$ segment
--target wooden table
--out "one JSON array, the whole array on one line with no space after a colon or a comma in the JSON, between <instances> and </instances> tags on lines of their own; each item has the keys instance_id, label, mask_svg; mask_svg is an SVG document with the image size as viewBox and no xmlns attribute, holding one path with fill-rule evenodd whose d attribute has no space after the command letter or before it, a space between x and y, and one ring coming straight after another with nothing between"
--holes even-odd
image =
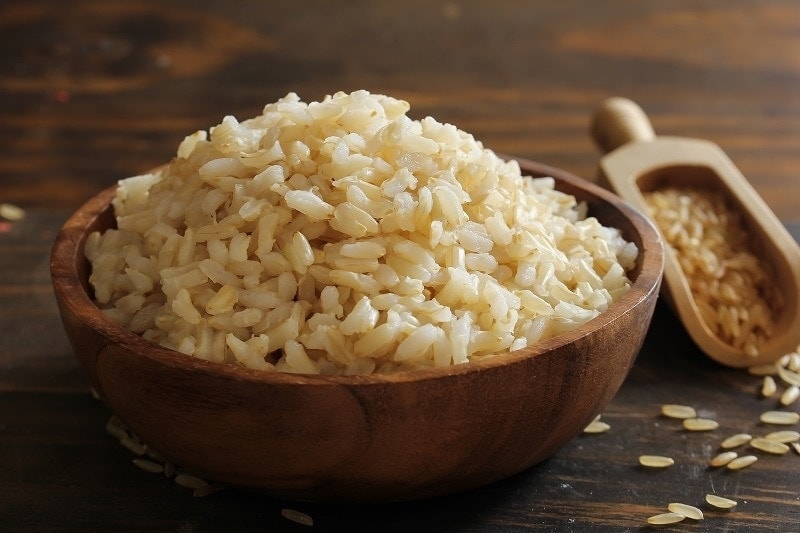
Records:
<instances>
[{"instance_id":1,"label":"wooden table","mask_svg":"<svg viewBox=\"0 0 800 533\"><path fill-rule=\"evenodd\" d=\"M800 181L800 4L784 1L745 0L660 2L571 0L541 2L472 0L385 2L215 2L204 0L122 2L6 0L0 9L0 200L25 208L25 219L0 223L0 531L115 531L312 530L282 517L283 508L306 513L321 531L426 531L637 530L674 500L702 507L708 516L701 524L681 524L681 531L797 531L800 520L800 456L761 457L755 465L734 473L706 467L722 438L741 431L762 434L771 429L758 424L758 413L776 407L776 400L759 398L760 378L718 366L700 354L668 309L660 303L645 345L625 384L602 416L612 427L606 434L577 437L549 460L511 479L466 493L425 501L365 506L341 506L279 501L234 488L200 499L162 475L144 473L131 463L132 455L103 430L110 413L92 397L61 329L48 275L49 248L60 225L82 201L116 180L166 162L186 133L217 123L226 113L245 118L292 90L309 102L334 91L367 88L409 100L415 118L429 114L469 131L495 151L535 159L593 180L598 154L587 132L590 115L604 97L624 94L643 105L659 133L711 139L721 145L796 237L800 238ZM717 431L691 434L658 414L663 403L689 403L722 424ZM665 471L648 471L636 465L639 454L670 454L677 464ZM710 491L739 501L733 512L711 511L702 500Z\"/></svg>"}]
</instances>

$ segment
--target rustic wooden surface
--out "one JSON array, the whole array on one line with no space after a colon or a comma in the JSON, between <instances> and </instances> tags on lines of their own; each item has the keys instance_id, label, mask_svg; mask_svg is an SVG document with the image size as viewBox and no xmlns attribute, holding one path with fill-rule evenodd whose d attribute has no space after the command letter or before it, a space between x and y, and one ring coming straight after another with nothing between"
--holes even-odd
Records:
<instances>
[{"instance_id":1,"label":"rustic wooden surface","mask_svg":"<svg viewBox=\"0 0 800 533\"><path fill-rule=\"evenodd\" d=\"M758 398L759 380L741 371L725 369L701 356L666 306L659 306L645 346L627 381L603 415L612 427L607 434L577 438L544 463L513 478L468 493L419 502L370 506L339 506L279 501L235 489L199 499L163 476L145 473L131 463L132 455L103 431L109 412L91 397L61 328L49 282L48 255L56 230L78 204L116 180L166 162L186 133L218 122L225 113L245 118L291 90L312 101L336 90L368 89L409 99L414 117L429 114L470 131L496 151L542 161L592 179L599 154L588 135L589 117L600 101L611 94L631 97L647 111L658 133L711 139L725 150L796 238L800 238L798 171L800 163L800 3L754 0L660 2L565 0L557 2L428 1L388 2L213 2L204 0L119 2L6 0L0 6L0 199L26 208L22 221L0 223L0 529L12 531L115 531L314 530L281 517L284 507L312 516L315 530L328 531L637 531L672 500L697 505L707 511L706 520L674 530L723 531L795 531L800 519L800 456L766 457L740 472L711 471L705 466L722 438L738 431L767 433L756 417L777 402ZM687 433L658 414L662 402L690 403L722 424L714 433ZM677 465L664 471L646 471L636 465L643 453L672 455ZM702 501L708 491L739 500L733 512L712 512Z\"/></svg>"}]
</instances>

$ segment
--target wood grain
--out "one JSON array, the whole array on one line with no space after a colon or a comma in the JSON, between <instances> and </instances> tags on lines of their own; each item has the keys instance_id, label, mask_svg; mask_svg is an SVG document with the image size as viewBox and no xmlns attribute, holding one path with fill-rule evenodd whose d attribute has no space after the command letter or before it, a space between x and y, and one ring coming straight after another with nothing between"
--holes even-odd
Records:
<instances>
[{"instance_id":1,"label":"wood grain","mask_svg":"<svg viewBox=\"0 0 800 533\"><path fill-rule=\"evenodd\" d=\"M343 506L292 503L232 489L199 500L164 476L144 473L131 464L131 454L102 430L110 413L92 398L61 326L49 280L49 250L58 228L80 204L118 179L165 163L186 133L218 123L226 113L245 118L291 90L310 100L338 90L366 88L408 99L417 118L428 114L466 129L496 151L537 160L594 180L600 155L588 134L590 115L606 96L625 95L645 107L658 134L707 139L719 144L781 220L800 238L798 171L800 167L800 3L783 0L675 0L666 2L567 0L544 2L474 0L311 2L241 0L232 4L207 0L114 1L4 0L0 8L0 200L26 207L26 219L0 225L0 528L16 531L212 531L217 530L298 531L307 529L280 516L284 507L312 515L316 531L401 531L486 532L642 530L647 516L664 511L670 500L694 504L708 512L704 522L666 530L743 531L790 531L800 520L797 456L765 457L741 472L711 471L705 465L721 439L740 430L760 434L770 429L757 423L758 414L777 405L758 397L759 380L740 371L725 369L702 356L667 307L660 303L642 350L630 375L602 417L613 426L607 434L576 438L549 460L510 479L463 494L401 505ZM712 433L688 434L658 415L661 403L690 403L722 424ZM642 453L673 454L677 465L659 473L635 466ZM734 512L713 512L701 503L707 491L739 500Z\"/></svg>"}]
</instances>

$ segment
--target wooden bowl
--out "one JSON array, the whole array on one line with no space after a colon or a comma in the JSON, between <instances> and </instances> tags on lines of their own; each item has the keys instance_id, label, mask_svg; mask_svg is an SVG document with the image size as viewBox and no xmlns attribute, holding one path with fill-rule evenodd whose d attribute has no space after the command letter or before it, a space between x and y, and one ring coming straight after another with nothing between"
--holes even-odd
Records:
<instances>
[{"instance_id":1,"label":"wooden bowl","mask_svg":"<svg viewBox=\"0 0 800 533\"><path fill-rule=\"evenodd\" d=\"M271 495L291 499L358 502L418 499L466 490L508 477L545 459L578 434L617 392L641 347L655 307L662 276L664 256L658 232L644 216L611 193L563 171L528 161L519 161L525 174L554 177L558 188L588 203L589 213L606 225L620 228L627 239L636 243L640 251L631 290L608 310L580 328L525 349L454 367L362 376L318 376L262 372L193 358L147 341L107 319L93 303L88 280L89 266L82 253L88 233L115 225L110 203L115 189L109 188L87 202L67 221L55 241L51 262L52 281L66 332L90 383L110 409L147 443L184 469L208 479L261 490Z\"/></svg>"}]
</instances>

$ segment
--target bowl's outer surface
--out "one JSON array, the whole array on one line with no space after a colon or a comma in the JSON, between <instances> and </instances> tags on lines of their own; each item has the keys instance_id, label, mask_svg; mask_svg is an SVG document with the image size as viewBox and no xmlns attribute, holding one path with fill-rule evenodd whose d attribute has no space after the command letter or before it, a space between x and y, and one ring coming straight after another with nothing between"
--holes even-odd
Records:
<instances>
[{"instance_id":1,"label":"bowl's outer surface","mask_svg":"<svg viewBox=\"0 0 800 533\"><path fill-rule=\"evenodd\" d=\"M148 342L107 320L91 301L83 246L89 231L111 227L114 222L110 204L114 189L108 189L89 201L68 220L54 243L51 269L55 293L67 334L92 386L115 414L153 448L190 471L213 480L254 488L285 498L330 501L383 501L413 499L463 491L513 475L545 459L582 430L616 393L641 347L655 307L663 269L663 250L657 231L641 214L607 191L557 169L526 161L519 161L525 174L555 176L557 188L589 203L589 214L618 229L641 250L633 287L620 301L584 327L523 350L456 367L384 375L325 377L261 372L194 359Z\"/></svg>"}]
</instances>

